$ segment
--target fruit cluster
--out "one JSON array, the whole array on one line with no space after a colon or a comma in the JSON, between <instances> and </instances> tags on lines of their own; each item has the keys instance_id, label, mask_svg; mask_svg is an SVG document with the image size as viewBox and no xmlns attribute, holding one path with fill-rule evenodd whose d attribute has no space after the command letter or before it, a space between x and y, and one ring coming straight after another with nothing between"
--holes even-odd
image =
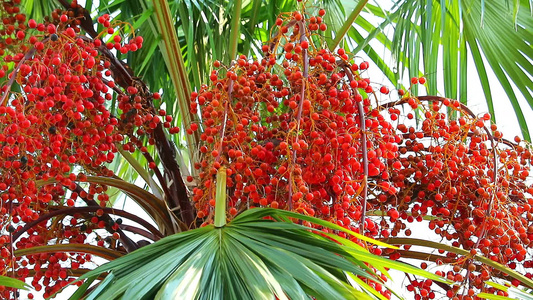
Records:
<instances>
[{"instance_id":1,"label":"fruit cluster","mask_svg":"<svg viewBox=\"0 0 533 300\"><path fill-rule=\"evenodd\" d=\"M514 269L519 263L527 268L526 276L531 277L531 256L526 252L533 244L533 188L528 181L532 155L528 147L504 140L495 125L489 125L490 115L477 116L458 101L439 97L411 95L410 91L398 90L399 99L392 102L389 88L372 83L367 75L368 62L356 62L342 49L331 51L325 48L317 32L321 30L324 11L320 10L316 16L297 12L277 19L277 30L269 44L263 46L264 58L252 62L242 55L228 67L215 61L209 84L191 95L191 111L196 113L199 108L203 122L188 129L189 133L201 129L201 160L195 165L199 172L199 185L193 190L197 217L210 223L213 213L216 171L222 166L226 166L230 216L252 207L269 207L287 209L328 220L374 238L384 238L412 235L415 222L424 222L439 237L448 240L451 245L479 253ZM447 253L438 263L464 262L463 268L444 275L459 283L447 292L450 297L465 292L458 289L463 287L483 289L483 282L491 275L504 275L452 253ZM411 286L418 298L435 298L428 284ZM377 247L373 252L400 259L401 251L383 253ZM412 78L412 84L425 84L425 78ZM451 120L449 112L455 112L459 117Z\"/></svg>"},{"instance_id":2,"label":"fruit cluster","mask_svg":"<svg viewBox=\"0 0 533 300\"><path fill-rule=\"evenodd\" d=\"M179 132L177 128L171 126L172 117L161 111L156 112L151 102L160 95L150 93L143 84L127 82L117 74L129 70L110 54L112 50L124 54L142 48L143 38L123 34L119 23L113 22L108 14L97 19L105 29L96 39L82 32L81 27L85 17L75 2L66 10L57 10L43 23L27 19L18 7L19 1L1 1L0 52L3 61L0 73L1 96L0 101L0 209L2 215L0 243L0 274L26 279L31 276L33 287L38 291L45 288L44 297L52 295L71 280L77 269L92 258L90 254L66 253L37 253L25 256L15 255L16 250L51 244L80 244L87 243L108 247L116 246L116 239L127 245L117 223L100 208L106 207L109 197L106 185L87 183L85 174L112 177L114 173L105 166L114 160L119 144L126 152L140 150L149 157L142 139L159 126L169 128L171 133ZM78 200L78 206L89 206L95 209L70 214L68 209L74 207ZM0 288L3 297L10 298L10 289ZM60 209L66 213L53 218ZM97 235L92 232L101 229ZM114 98L117 105L112 107ZM21 87L17 93L15 86Z\"/></svg>"}]
</instances>

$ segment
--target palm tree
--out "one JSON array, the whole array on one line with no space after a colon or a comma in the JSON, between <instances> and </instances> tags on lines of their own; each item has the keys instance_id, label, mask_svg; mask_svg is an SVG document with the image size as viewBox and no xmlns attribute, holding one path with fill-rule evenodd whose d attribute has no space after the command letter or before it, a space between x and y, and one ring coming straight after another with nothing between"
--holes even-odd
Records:
<instances>
[{"instance_id":1,"label":"palm tree","mask_svg":"<svg viewBox=\"0 0 533 300\"><path fill-rule=\"evenodd\" d=\"M512 83L533 109L531 73L532 67L530 60L533 54L528 42L531 36L531 3L526 1L391 1L388 8L379 6L381 2L357 1L329 0L311 4L327 9L325 21L331 27L323 34L329 48L334 49L339 45L347 51L356 54L363 52L373 61L396 88L401 88L406 79L426 74L428 78L427 86L428 94L435 95L439 93L446 97L459 100L467 105L468 73L475 71L467 63L470 51L484 92L490 115L495 116L491 87L487 75L487 70L494 72L508 96L514 109L525 139L530 140L528 127L519 104ZM171 21L177 29L175 38L179 41L191 83L190 90L197 90L211 71L210 62L217 60L228 62L239 53L257 56L261 45L269 39L269 31L280 13L296 10L296 1L251 1L246 3L229 1L211 1L171 2L166 13L164 2L135 1L102 1L99 11L119 11L118 19L137 21L140 34L149 41L163 41L170 38L162 25L157 22L165 13L172 17ZM168 91L168 96L175 94L169 78L168 61L163 51L155 51L155 43L131 56L134 70L144 78L151 87ZM371 45L370 41L378 43L388 50L395 59L397 65L391 66L382 59L381 48ZM441 73L444 90L438 90L438 78ZM443 62L443 70L437 70L439 55ZM387 36L383 30L392 27L394 34ZM158 44L161 49L165 49L165 44ZM191 54L189 48L196 49Z\"/></svg>"},{"instance_id":2,"label":"palm tree","mask_svg":"<svg viewBox=\"0 0 533 300\"><path fill-rule=\"evenodd\" d=\"M450 119L465 113L468 71L467 58L470 51L482 84L490 113L494 116L495 110L486 73L487 64L496 75L513 105L525 139L530 140L528 127L510 81L529 103L533 103L531 77L533 51L528 42L531 38L530 3L521 0L503 4L498 1L398 1L387 9L362 0L355 4L339 1L305 4L309 11L318 11L317 5L323 5L328 12L323 18L329 27L318 35L317 43L331 50L342 49L355 55L362 51L373 61L396 88L409 90L412 95L417 95L416 86L401 85L405 78L417 78L426 73L428 93L460 100L460 110L449 109ZM229 67L238 54L259 58L263 57L262 44L270 41L278 16L300 9L300 4L292 1L174 1L136 1L100 1L96 7L91 0L85 3L88 12L93 12L92 17L108 13L131 24L122 26L124 35L134 33L143 37L145 45L138 51L119 56L132 70L113 58L113 53L102 51L114 67L115 81L124 87L139 84L149 86L152 91L163 91L161 100L153 97L154 108L164 108L174 117L172 125L182 125L186 130L199 121L197 115L189 113L191 91L200 91L203 83L209 82L213 64L216 60ZM187 238L172 234L200 225L186 191L201 182L193 163L198 160L200 134L165 135L160 125L151 136L160 138L154 147L132 153L119 148L120 155L111 166L117 178L90 176L83 178L91 184L117 188L140 205L154 219L155 227L129 212L110 207L102 208L89 201L79 208L60 208L27 224L34 226L45 220L61 220L66 215L96 213L106 227L118 223L109 215L118 215L136 222L147 230L128 225L115 227L141 234L154 242L164 236L170 237L134 252L131 261L138 261L159 246L166 253L174 254L173 247L187 247L180 241ZM531 286L532 282L524 276L473 252L441 243L423 241L407 237L387 239L389 243L407 247L399 252L382 252L391 256L401 253L402 257L442 262L447 258L440 255L409 250L409 246L426 246L456 254L480 269L468 270L468 274L488 266L497 270L497 276L514 279ZM139 244L117 229L121 247L118 252L110 249L118 243L105 241L106 248L66 244L48 245L16 250L15 256L32 255L43 252L80 251L99 255L110 260L139 248ZM129 273L139 265L120 265L128 256L122 260L87 274L93 281L101 271L113 271L95 292L106 299L111 281L126 282L131 278L118 276ZM307 274L329 274L327 279L342 296L353 290L346 287L347 278L341 271L359 272L352 269L337 269L331 265L322 265L331 273L324 273L315 267ZM61 7L70 8L70 4L63 0L38 6L32 5L33 1L27 1L20 7L29 8L28 17L38 19ZM181 279L178 264L172 270L161 274L167 282L160 281L147 291L152 295L163 286L177 287ZM101 23L95 29L86 12L73 8L74 16L86 16L81 26L92 39L105 27ZM225 230L236 230L244 220L256 227L264 226L258 219L245 219L255 214L251 212L237 217ZM378 43L390 52L398 63L394 69L382 59L373 43ZM439 55L443 56L444 66L443 75L444 91L438 91L437 63ZM198 239L209 239L218 229L211 227L190 232L189 237L196 234ZM369 262L329 245L331 253L343 254L350 263ZM308 287L293 285L293 289L301 289L311 295L327 295L325 290L309 292ZM266 281L271 287L286 278L286 274L271 275L276 280ZM388 213L388 209L377 209L366 213L378 218ZM270 212L270 217L281 219L288 218L288 214ZM52 179L37 179L37 186L53 183ZM388 37L383 31L388 27L394 28L394 34ZM30 226L25 226L14 234L19 238ZM132 184L137 180L146 182L145 189ZM372 266L379 268L383 261L375 259ZM89 270L73 270L73 275L80 275ZM155 164L156 168L146 169L144 162ZM81 194L84 186L78 186L72 191ZM110 196L111 202L117 201L119 193ZM439 222L441 217L429 218L428 222ZM271 273L271 261L263 263ZM426 99L435 102L444 100L435 97ZM281 250L288 251L288 244L283 244ZM272 239L273 232L268 232L266 237ZM410 267L402 271L417 272ZM182 265L195 264L184 260ZM251 250L239 248L244 254ZM192 182L185 186L189 175ZM62 222L52 221L54 227ZM457 292L448 286L445 290ZM199 255L190 249L192 256ZM293 238L288 231L286 238ZM310 256L314 262L319 258ZM163 172L157 172L159 165ZM118 296L123 292L115 290Z\"/></svg>"}]
</instances>

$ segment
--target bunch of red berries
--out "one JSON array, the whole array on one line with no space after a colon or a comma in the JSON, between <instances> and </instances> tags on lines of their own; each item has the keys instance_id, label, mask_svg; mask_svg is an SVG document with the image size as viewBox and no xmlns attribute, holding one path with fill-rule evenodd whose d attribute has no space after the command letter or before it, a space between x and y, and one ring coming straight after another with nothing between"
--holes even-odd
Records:
<instances>
[{"instance_id":1,"label":"bunch of red berries","mask_svg":"<svg viewBox=\"0 0 533 300\"><path fill-rule=\"evenodd\" d=\"M317 35L324 13L321 9L317 16L295 12L277 19L277 30L269 44L263 47L264 57L256 62L241 56L228 67L215 61L209 84L191 95L191 111L196 112L199 107L202 118L201 127L193 124L188 133L201 129L201 159L197 164L200 182L193 192L198 218L211 222L215 193L215 174L220 167L226 167L228 178L229 212L232 216L251 207L269 207L286 209L332 221L351 230L376 238L385 238L412 235L414 222L423 222L440 237L447 239L454 246L481 253L489 258L512 267L529 260L527 249L533 245L533 189L527 181L531 164L531 151L526 147L504 140L494 124L486 128L490 115L477 116L457 101L439 97L413 95L398 89L399 100L391 100L389 88L371 82L367 75L368 62L356 63L342 48L334 52L322 47ZM471 271L466 267L454 273L454 280L461 282L469 279L478 290L483 288L482 274L499 275L485 266ZM459 260L455 253L447 253L441 264ZM422 292L425 288L414 288L420 298L431 298L436 295ZM396 260L402 255L397 251L384 253L376 247L375 252L389 255ZM425 77L411 79L412 84L425 84ZM449 119L448 111L455 111L460 117L455 120ZM468 259L464 259L465 264L473 263Z\"/></svg>"}]
</instances>

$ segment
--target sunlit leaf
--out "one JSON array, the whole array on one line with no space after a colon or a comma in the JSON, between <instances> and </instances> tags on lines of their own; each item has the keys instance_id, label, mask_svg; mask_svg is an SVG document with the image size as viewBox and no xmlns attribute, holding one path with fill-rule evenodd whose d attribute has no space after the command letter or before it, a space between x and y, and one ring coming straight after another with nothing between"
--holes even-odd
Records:
<instances>
[{"instance_id":1,"label":"sunlit leaf","mask_svg":"<svg viewBox=\"0 0 533 300\"><path fill-rule=\"evenodd\" d=\"M28 290L29 286L24 282L20 280L13 278L5 276L0 276L0 286L16 288L17 289Z\"/></svg>"}]
</instances>

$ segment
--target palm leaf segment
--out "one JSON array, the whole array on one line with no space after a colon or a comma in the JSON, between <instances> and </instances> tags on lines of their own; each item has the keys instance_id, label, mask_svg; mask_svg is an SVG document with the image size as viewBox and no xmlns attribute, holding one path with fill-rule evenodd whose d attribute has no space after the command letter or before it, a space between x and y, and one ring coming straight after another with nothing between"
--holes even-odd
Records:
<instances>
[{"instance_id":1,"label":"palm leaf segment","mask_svg":"<svg viewBox=\"0 0 533 300\"><path fill-rule=\"evenodd\" d=\"M495 117L495 105L489 80L489 69L493 72L506 93L513 108L525 139L531 140L526 120L517 93L522 95L531 108L533 108L533 49L530 44L533 37L533 19L531 15L531 1L525 0L510 1L446 0L398 0L389 11L367 3L365 8L371 15L382 19L377 27L372 26L365 14L356 19L356 25L346 34L357 44L352 52L365 51L374 62L378 65L393 84L398 84L402 77L400 73L408 68L410 77L417 77L421 75L420 71L428 77L427 88L429 94L438 95L438 83L437 74L443 71L444 96L459 100L467 105L469 85L467 81L468 63L468 56L471 55L479 77L489 112ZM373 40L377 40L390 50L397 62L396 71L392 72L378 55L379 51L369 44ZM390 37L385 35L387 26L394 26L394 31ZM442 59L443 70L438 70L439 55Z\"/></svg>"}]
</instances>

